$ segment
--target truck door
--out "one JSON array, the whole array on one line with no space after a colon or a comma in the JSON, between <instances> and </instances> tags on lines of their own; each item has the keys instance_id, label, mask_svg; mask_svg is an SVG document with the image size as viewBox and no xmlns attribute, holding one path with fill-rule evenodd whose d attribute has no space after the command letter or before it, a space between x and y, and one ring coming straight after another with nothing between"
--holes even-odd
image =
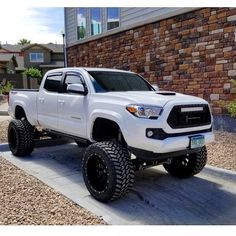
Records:
<instances>
[{"instance_id":1,"label":"truck door","mask_svg":"<svg viewBox=\"0 0 236 236\"><path fill-rule=\"evenodd\" d=\"M70 84L84 84L84 80L81 74L77 72L67 72L63 84L63 92L58 95L58 131L68 134L81 137L86 138L86 117L88 106L88 95L82 95L80 94L67 92L67 86Z\"/></svg>"},{"instance_id":2,"label":"truck door","mask_svg":"<svg viewBox=\"0 0 236 236\"><path fill-rule=\"evenodd\" d=\"M58 126L58 93L60 90L61 85L60 85L62 77L62 73L53 73L48 75L44 83L43 87L41 87L38 96L37 100L38 118L39 123L45 128L47 128L53 130L57 130Z\"/></svg>"}]
</instances>

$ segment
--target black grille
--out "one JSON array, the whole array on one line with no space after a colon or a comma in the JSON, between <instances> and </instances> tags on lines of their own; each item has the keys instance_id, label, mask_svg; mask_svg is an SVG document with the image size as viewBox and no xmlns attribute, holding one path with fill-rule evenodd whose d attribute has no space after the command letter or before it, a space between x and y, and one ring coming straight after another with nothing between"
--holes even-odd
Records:
<instances>
[{"instance_id":1,"label":"black grille","mask_svg":"<svg viewBox=\"0 0 236 236\"><path fill-rule=\"evenodd\" d=\"M190 132L176 133L166 133L163 129L155 128L150 128L146 129L146 137L159 140L163 140L167 138L176 137L184 136L188 135L192 135L201 134L207 132L211 132L212 130L212 126L211 128L202 130L194 131ZM150 137L148 137L147 133L150 131L154 132L152 133L154 134Z\"/></svg>"},{"instance_id":2,"label":"black grille","mask_svg":"<svg viewBox=\"0 0 236 236\"><path fill-rule=\"evenodd\" d=\"M211 117L209 107L208 105L197 104L195 105L178 105L173 107L171 111L167 120L167 122L170 126L170 127L174 129L181 128L186 128L207 125L211 124ZM203 109L202 110L194 111L181 111L181 108L199 108L197 107L202 107Z\"/></svg>"}]
</instances>

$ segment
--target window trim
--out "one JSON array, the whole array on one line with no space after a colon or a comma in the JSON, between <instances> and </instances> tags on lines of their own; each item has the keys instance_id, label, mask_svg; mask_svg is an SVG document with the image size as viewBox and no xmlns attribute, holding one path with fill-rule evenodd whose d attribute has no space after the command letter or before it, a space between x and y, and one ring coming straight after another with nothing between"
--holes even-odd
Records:
<instances>
[{"instance_id":1,"label":"window trim","mask_svg":"<svg viewBox=\"0 0 236 236\"><path fill-rule=\"evenodd\" d=\"M44 53L42 52L30 52L29 55L30 63L43 63L44 61ZM35 61L31 59L32 54L37 54L35 55L41 54L42 56L42 61L35 60ZM37 56L36 57L37 59Z\"/></svg>"},{"instance_id":2,"label":"window trim","mask_svg":"<svg viewBox=\"0 0 236 236\"><path fill-rule=\"evenodd\" d=\"M107 28L108 22L108 9L112 7L107 7L106 10L106 16L105 23L106 27L105 25L106 31L106 32L110 32L111 31L117 29L121 27L121 11L120 7L116 7L118 8L118 14L119 22L119 26L108 30L108 26Z\"/></svg>"}]
</instances>

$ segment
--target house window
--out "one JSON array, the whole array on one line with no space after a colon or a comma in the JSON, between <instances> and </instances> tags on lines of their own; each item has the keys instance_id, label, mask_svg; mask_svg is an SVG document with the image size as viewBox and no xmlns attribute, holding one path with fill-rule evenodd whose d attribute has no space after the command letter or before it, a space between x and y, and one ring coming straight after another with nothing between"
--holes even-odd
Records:
<instances>
[{"instance_id":1,"label":"house window","mask_svg":"<svg viewBox=\"0 0 236 236\"><path fill-rule=\"evenodd\" d=\"M85 38L86 34L86 8L77 8L77 39L79 40Z\"/></svg>"},{"instance_id":2,"label":"house window","mask_svg":"<svg viewBox=\"0 0 236 236\"><path fill-rule=\"evenodd\" d=\"M107 30L109 30L119 27L119 8L107 8Z\"/></svg>"},{"instance_id":3,"label":"house window","mask_svg":"<svg viewBox=\"0 0 236 236\"><path fill-rule=\"evenodd\" d=\"M44 62L44 57L43 53L30 53L30 62Z\"/></svg>"},{"instance_id":4,"label":"house window","mask_svg":"<svg viewBox=\"0 0 236 236\"><path fill-rule=\"evenodd\" d=\"M99 8L91 8L91 35L96 35L101 33L101 9Z\"/></svg>"}]
</instances>

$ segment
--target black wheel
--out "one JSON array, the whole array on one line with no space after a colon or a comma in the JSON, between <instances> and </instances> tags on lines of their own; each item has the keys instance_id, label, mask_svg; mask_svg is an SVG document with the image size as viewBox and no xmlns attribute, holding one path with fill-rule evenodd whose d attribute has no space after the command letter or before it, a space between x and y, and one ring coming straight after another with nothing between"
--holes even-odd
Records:
<instances>
[{"instance_id":1,"label":"black wheel","mask_svg":"<svg viewBox=\"0 0 236 236\"><path fill-rule=\"evenodd\" d=\"M24 156L28 155L33 151L34 147L34 129L27 120L13 120L9 123L8 130L8 139L9 147L14 156Z\"/></svg>"},{"instance_id":2,"label":"black wheel","mask_svg":"<svg viewBox=\"0 0 236 236\"><path fill-rule=\"evenodd\" d=\"M166 170L170 175L181 178L186 178L197 174L203 169L207 162L207 151L205 146L198 151L198 152L191 154L186 155L179 157L174 158L170 164L165 164L163 165Z\"/></svg>"},{"instance_id":3,"label":"black wheel","mask_svg":"<svg viewBox=\"0 0 236 236\"><path fill-rule=\"evenodd\" d=\"M109 141L92 144L88 147L84 155L82 162L82 170L85 183L89 191L94 198L102 202L106 202L115 200L120 198L125 195L132 186L134 181L134 172L132 163L128 152L126 148L117 143Z\"/></svg>"},{"instance_id":4,"label":"black wheel","mask_svg":"<svg viewBox=\"0 0 236 236\"><path fill-rule=\"evenodd\" d=\"M79 142L75 140L75 143L80 147L88 147L88 144L86 143Z\"/></svg>"}]
</instances>

